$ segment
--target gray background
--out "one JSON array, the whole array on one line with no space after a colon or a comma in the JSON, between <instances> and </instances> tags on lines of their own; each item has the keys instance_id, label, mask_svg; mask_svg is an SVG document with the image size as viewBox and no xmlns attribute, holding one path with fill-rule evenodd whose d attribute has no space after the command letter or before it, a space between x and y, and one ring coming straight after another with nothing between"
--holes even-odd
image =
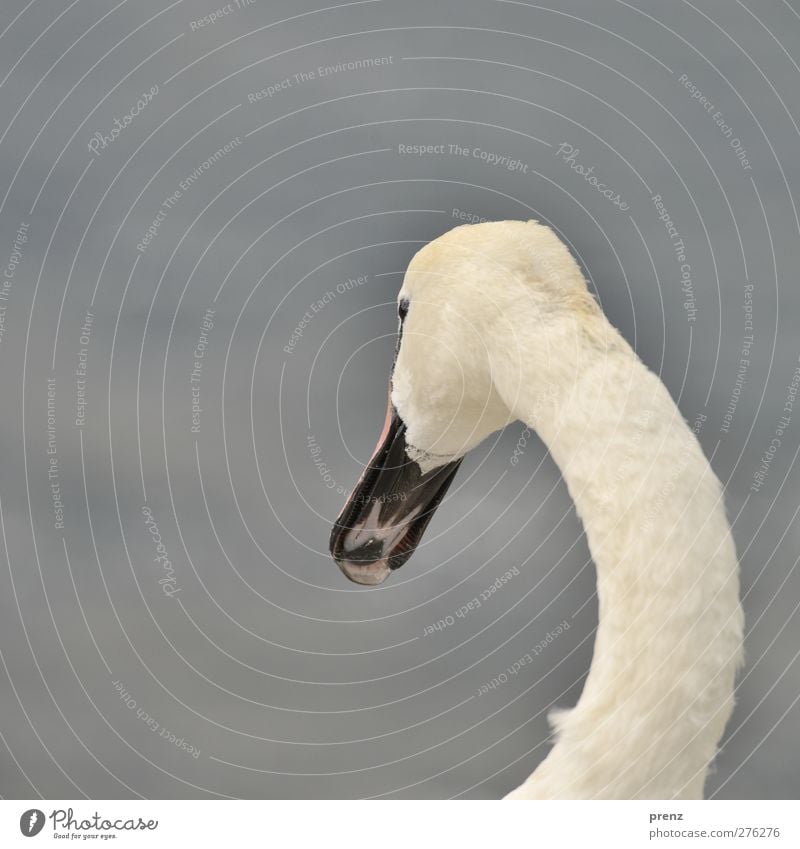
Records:
<instances>
[{"instance_id":1,"label":"gray background","mask_svg":"<svg viewBox=\"0 0 800 849\"><path fill-rule=\"evenodd\" d=\"M4 797L500 797L526 777L548 750L546 710L575 703L590 662L596 615L594 573L584 537L557 469L534 436L517 466L509 462L524 429L518 424L471 455L415 558L379 590L347 584L326 553L330 524L374 444L383 416L401 273L417 248L459 222L452 210L492 219L535 217L556 227L579 258L608 315L666 383L688 420L706 415L699 438L724 484L742 563L749 662L708 792L718 797L796 797L798 790L798 469L800 405L794 410L758 493L750 488L775 434L798 361L798 185L800 14L797 2L528 2L381 0L337 5L257 0L200 29L190 23L217 9L213 2L7 0L0 15L0 261L6 270L20 223L29 225L7 300L0 350L2 544L0 548L0 791ZM143 253L136 248L162 204L197 167L237 135L242 140L184 191ZM651 197L659 194L685 243L696 313L688 311L672 243ZM193 434L190 377L205 310L216 309L200 376L200 431ZM626 212L605 199L557 153L564 143L630 206ZM477 693L565 621L571 625L517 675L485 696ZM112 143L92 154L88 146L155 84L159 92ZM158 584L167 575L142 515L150 508L173 568L172 598ZM478 609L459 619L456 611L513 566L520 572ZM753 354L738 383L748 283L753 285ZM87 356L86 423L76 426L76 370L82 347ZM400 144L460 144L470 155L402 155ZM56 527L48 469L56 456L65 528ZM385 64L302 78L320 66L382 57ZM48 455L47 379L55 379L55 455ZM519 159L527 168L512 172L471 155L475 149ZM679 80L684 73L714 106L707 111ZM287 79L290 85L253 103L248 95ZM86 311L94 314L89 344L80 341ZM296 345L289 338L307 311L312 315ZM365 274L367 281L349 290L337 285ZM453 624L425 635L426 627L449 617Z\"/></svg>"}]
</instances>

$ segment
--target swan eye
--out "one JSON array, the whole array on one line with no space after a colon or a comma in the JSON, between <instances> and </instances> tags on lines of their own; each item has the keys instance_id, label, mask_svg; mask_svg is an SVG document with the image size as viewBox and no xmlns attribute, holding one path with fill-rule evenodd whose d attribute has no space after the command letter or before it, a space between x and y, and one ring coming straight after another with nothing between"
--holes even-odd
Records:
<instances>
[{"instance_id":1,"label":"swan eye","mask_svg":"<svg viewBox=\"0 0 800 849\"><path fill-rule=\"evenodd\" d=\"M394 361L396 361L399 354L403 331L403 324L407 314L409 306L409 300L406 298L402 298L398 303L399 326L398 330Z\"/></svg>"}]
</instances>

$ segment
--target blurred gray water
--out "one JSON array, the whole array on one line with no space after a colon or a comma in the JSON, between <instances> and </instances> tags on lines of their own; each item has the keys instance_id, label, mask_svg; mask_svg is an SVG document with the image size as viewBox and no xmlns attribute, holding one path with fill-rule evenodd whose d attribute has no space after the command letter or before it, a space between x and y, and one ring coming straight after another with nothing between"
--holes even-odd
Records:
<instances>
[{"instance_id":1,"label":"blurred gray water","mask_svg":"<svg viewBox=\"0 0 800 849\"><path fill-rule=\"evenodd\" d=\"M537 218L568 240L609 317L668 386L688 420L703 418L700 439L724 485L742 563L748 658L733 718L707 792L720 798L796 797L799 788L798 467L800 404L785 404L798 368L798 184L800 12L797 2L569 1L549 5L483 0L368 0L339 4L254 0L222 7L201 0L56 3L7 0L0 15L0 197L3 279L0 285L0 509L0 793L5 797L499 797L522 781L548 751L547 709L575 704L590 663L596 618L593 565L559 472L539 441L517 424L470 455L415 558L378 590L348 584L326 552L330 525L371 450L382 422L402 271L419 246L466 219ZM518 674L480 696L481 688L557 633ZM507 573L511 577L464 616L456 613ZM584 171L612 189L607 199Z\"/></svg>"}]
</instances>

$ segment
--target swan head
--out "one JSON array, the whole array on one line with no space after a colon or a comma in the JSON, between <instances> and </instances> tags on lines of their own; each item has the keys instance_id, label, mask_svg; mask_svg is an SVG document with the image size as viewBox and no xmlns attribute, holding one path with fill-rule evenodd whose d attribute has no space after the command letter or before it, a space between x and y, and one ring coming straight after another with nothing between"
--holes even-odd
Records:
<instances>
[{"instance_id":1,"label":"swan head","mask_svg":"<svg viewBox=\"0 0 800 849\"><path fill-rule=\"evenodd\" d=\"M492 433L521 416L518 399L547 391L547 384L531 385L530 363L540 357L552 358L555 339L592 302L580 270L564 245L550 229L533 221L507 221L458 226L423 247L410 261L398 299L399 329L396 356L390 379L389 400L385 424L374 453L332 530L330 544L333 558L347 577L360 584L378 585L411 557L465 454Z\"/></svg>"}]
</instances>

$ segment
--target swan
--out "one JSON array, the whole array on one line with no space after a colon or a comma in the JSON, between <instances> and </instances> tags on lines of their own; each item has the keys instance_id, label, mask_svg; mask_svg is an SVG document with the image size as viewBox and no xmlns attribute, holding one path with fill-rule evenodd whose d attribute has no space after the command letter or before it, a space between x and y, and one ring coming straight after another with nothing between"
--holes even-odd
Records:
<instances>
[{"instance_id":1,"label":"swan","mask_svg":"<svg viewBox=\"0 0 800 849\"><path fill-rule=\"evenodd\" d=\"M554 745L529 778L506 799L701 799L706 776L734 704L735 675L742 658L743 615L739 597L738 561L724 506L722 489L696 438L659 378L648 369L601 311L568 249L550 228L534 221L501 221L458 226L424 246L409 263L398 299L400 326L384 427L375 451L333 527L330 542L332 557L348 579L367 586L381 583L412 555L465 454L490 434L518 419L537 432L558 464L584 528L597 575L598 621L592 663L576 706L551 712Z\"/></svg>"}]
</instances>

